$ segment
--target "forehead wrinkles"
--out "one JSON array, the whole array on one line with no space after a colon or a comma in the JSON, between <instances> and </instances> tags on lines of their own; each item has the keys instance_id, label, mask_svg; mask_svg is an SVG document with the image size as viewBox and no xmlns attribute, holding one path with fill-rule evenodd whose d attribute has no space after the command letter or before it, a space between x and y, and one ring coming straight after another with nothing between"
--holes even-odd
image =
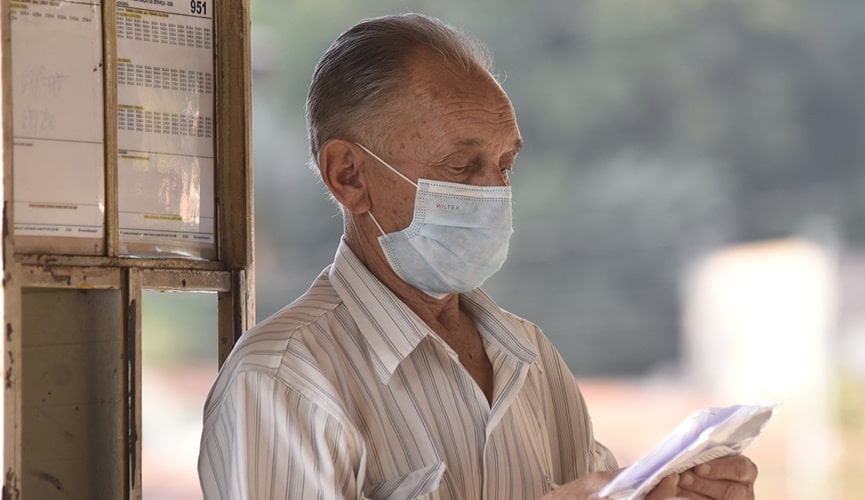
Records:
<instances>
[{"instance_id":1,"label":"forehead wrinkles","mask_svg":"<svg viewBox=\"0 0 865 500\"><path fill-rule=\"evenodd\" d=\"M439 111L439 116L446 119L461 120L475 120L492 125L504 125L509 124L515 121L514 114L509 102L497 103L487 106L482 103L474 101L462 101L464 102L444 103Z\"/></svg>"},{"instance_id":2,"label":"forehead wrinkles","mask_svg":"<svg viewBox=\"0 0 865 500\"><path fill-rule=\"evenodd\" d=\"M410 63L404 89L409 100L427 107L431 110L439 106L444 107L454 106L459 107L475 103L510 108L510 102L501 87L489 73L475 73L460 71L439 62L423 57Z\"/></svg>"},{"instance_id":3,"label":"forehead wrinkles","mask_svg":"<svg viewBox=\"0 0 865 500\"><path fill-rule=\"evenodd\" d=\"M438 106L430 112L430 124L439 140L437 146L448 147L492 147L496 149L509 150L514 147L514 142L519 140L519 134L513 109L507 97L502 94L492 99L488 94L482 101L468 93L464 98L457 98L439 101Z\"/></svg>"},{"instance_id":4,"label":"forehead wrinkles","mask_svg":"<svg viewBox=\"0 0 865 500\"><path fill-rule=\"evenodd\" d=\"M412 98L433 112L448 113L460 110L469 110L474 107L486 112L512 114L513 110L510 100L501 88L491 78L487 81L478 77L468 77L466 78L453 78L449 81L423 81L411 86Z\"/></svg>"},{"instance_id":5,"label":"forehead wrinkles","mask_svg":"<svg viewBox=\"0 0 865 500\"><path fill-rule=\"evenodd\" d=\"M509 99L499 87L485 83L475 83L473 88L462 88L454 86L450 88L440 89L431 88L423 89L416 89L417 100L415 110L416 115L425 123L446 126L464 125L469 126L475 121L487 125L502 125L515 124L515 117L513 108Z\"/></svg>"},{"instance_id":6,"label":"forehead wrinkles","mask_svg":"<svg viewBox=\"0 0 865 500\"><path fill-rule=\"evenodd\" d=\"M433 149L438 152L457 146L492 147L511 150L515 141L519 143L519 133L512 104L503 90L491 75L468 74L454 71L439 64L415 64L410 65L409 76L392 102L399 124L390 130L402 130L401 137L415 139L414 146L431 154ZM400 141L393 146L398 150L410 147L409 143Z\"/></svg>"}]
</instances>

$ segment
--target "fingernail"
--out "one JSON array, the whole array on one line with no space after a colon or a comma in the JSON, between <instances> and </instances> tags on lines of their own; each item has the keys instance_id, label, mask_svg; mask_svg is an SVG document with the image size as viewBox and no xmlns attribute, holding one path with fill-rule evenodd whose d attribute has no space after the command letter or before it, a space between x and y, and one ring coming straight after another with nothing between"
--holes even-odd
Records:
<instances>
[{"instance_id":1,"label":"fingernail","mask_svg":"<svg viewBox=\"0 0 865 500\"><path fill-rule=\"evenodd\" d=\"M697 472L701 475L705 475L709 473L711 470L711 466L708 464L701 464L701 465L697 467L696 472Z\"/></svg>"},{"instance_id":2,"label":"fingernail","mask_svg":"<svg viewBox=\"0 0 865 500\"><path fill-rule=\"evenodd\" d=\"M679 484L685 486L687 486L693 483L694 479L693 478L690 474L684 474L680 476L679 480Z\"/></svg>"}]
</instances>

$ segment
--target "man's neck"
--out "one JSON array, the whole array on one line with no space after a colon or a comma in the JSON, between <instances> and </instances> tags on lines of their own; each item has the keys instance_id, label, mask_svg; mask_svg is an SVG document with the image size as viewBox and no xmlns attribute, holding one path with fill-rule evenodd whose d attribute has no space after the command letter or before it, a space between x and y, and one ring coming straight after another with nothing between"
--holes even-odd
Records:
<instances>
[{"instance_id":1,"label":"man's neck","mask_svg":"<svg viewBox=\"0 0 865 500\"><path fill-rule=\"evenodd\" d=\"M355 255L379 281L389 289L423 321L434 330L440 329L441 325L452 324L453 319L459 315L459 294L450 294L440 299L431 296L412 286L397 276L384 256L376 239L360 236L359 232L352 230L351 225L346 225L346 230L343 237L346 243Z\"/></svg>"},{"instance_id":2,"label":"man's neck","mask_svg":"<svg viewBox=\"0 0 865 500\"><path fill-rule=\"evenodd\" d=\"M439 299L432 297L408 284L395 274L378 246L378 242L351 236L358 235L347 228L344 238L346 243L355 255L363 264L434 332L455 351L460 361L485 395L488 403L492 405L493 387L493 370L492 365L485 351L483 340L470 315L460 308L460 295L451 294Z\"/></svg>"}]
</instances>

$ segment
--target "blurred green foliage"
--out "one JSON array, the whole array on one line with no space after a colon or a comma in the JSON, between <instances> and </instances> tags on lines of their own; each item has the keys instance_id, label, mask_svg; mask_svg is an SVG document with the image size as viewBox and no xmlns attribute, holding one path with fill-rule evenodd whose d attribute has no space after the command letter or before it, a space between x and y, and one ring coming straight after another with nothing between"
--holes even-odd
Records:
<instances>
[{"instance_id":1,"label":"blurred green foliage","mask_svg":"<svg viewBox=\"0 0 865 500\"><path fill-rule=\"evenodd\" d=\"M216 363L217 355L217 297L215 293L144 291L142 295L142 361L148 367L171 365L188 365L199 362Z\"/></svg>"}]
</instances>

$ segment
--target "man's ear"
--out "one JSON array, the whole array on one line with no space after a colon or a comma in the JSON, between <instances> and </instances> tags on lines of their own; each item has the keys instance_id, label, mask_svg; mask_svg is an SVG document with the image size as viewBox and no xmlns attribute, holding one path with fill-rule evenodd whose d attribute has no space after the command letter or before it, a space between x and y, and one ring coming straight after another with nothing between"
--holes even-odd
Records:
<instances>
[{"instance_id":1,"label":"man's ear","mask_svg":"<svg viewBox=\"0 0 865 500\"><path fill-rule=\"evenodd\" d=\"M365 158L359 153L360 149L350 142L339 139L331 139L324 143L319 152L319 167L322 178L333 196L348 210L352 213L359 214L367 212L370 206L366 180L362 167Z\"/></svg>"}]
</instances>

